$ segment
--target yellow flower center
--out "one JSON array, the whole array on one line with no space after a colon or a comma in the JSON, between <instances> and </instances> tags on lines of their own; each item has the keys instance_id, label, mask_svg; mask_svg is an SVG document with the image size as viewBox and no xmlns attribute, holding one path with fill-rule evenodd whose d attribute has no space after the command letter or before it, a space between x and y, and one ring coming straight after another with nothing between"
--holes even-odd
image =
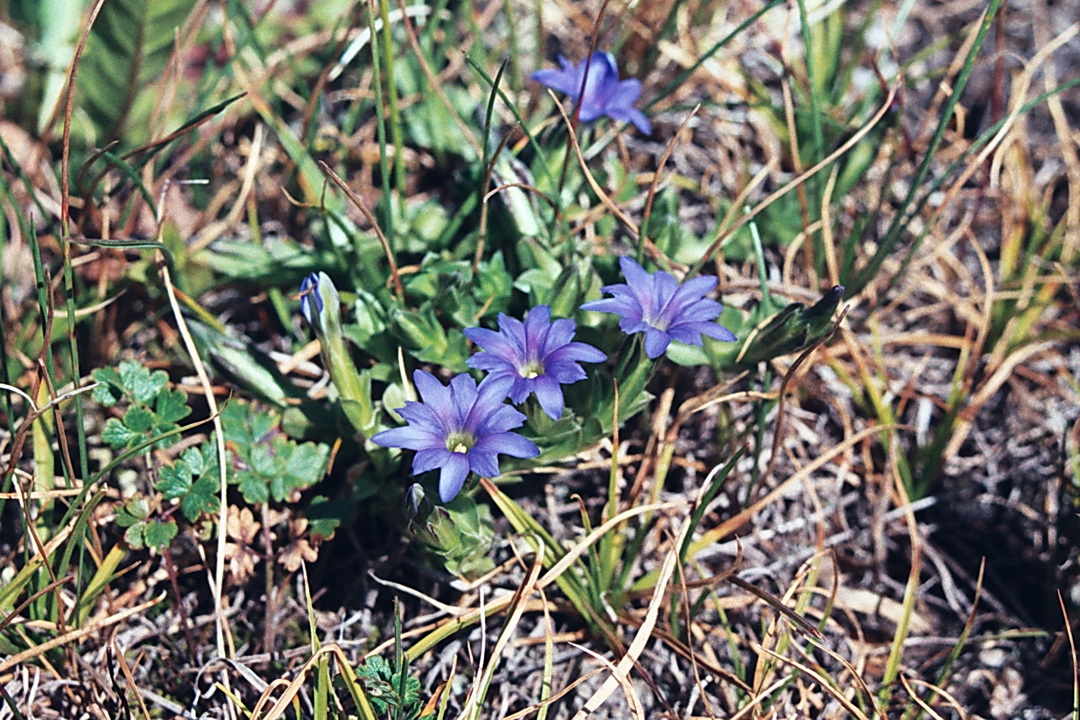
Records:
<instances>
[{"instance_id":1,"label":"yellow flower center","mask_svg":"<svg viewBox=\"0 0 1080 720\"><path fill-rule=\"evenodd\" d=\"M448 450L455 453L466 454L475 443L476 439L471 434L463 432L454 432L449 435L446 440L446 446Z\"/></svg>"}]
</instances>

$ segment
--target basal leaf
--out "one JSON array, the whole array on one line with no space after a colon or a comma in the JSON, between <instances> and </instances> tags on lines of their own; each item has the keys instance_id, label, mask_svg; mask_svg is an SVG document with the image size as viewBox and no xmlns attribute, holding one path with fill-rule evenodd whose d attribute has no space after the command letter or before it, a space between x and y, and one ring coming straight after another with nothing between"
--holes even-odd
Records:
<instances>
[{"instance_id":1,"label":"basal leaf","mask_svg":"<svg viewBox=\"0 0 1080 720\"><path fill-rule=\"evenodd\" d=\"M145 545L145 541L144 534L147 524L143 521L132 525L125 531L124 538L127 543L134 549L142 549Z\"/></svg>"},{"instance_id":2,"label":"basal leaf","mask_svg":"<svg viewBox=\"0 0 1080 720\"><path fill-rule=\"evenodd\" d=\"M92 399L103 406L110 407L116 404L122 398L122 382L119 374L115 368L96 368L92 373L93 379L101 384L94 388L92 392Z\"/></svg>"},{"instance_id":3,"label":"basal leaf","mask_svg":"<svg viewBox=\"0 0 1080 720\"><path fill-rule=\"evenodd\" d=\"M345 502L335 502L323 495L319 495L313 498L306 512L306 516L308 520L308 531L311 536L325 539L329 539L333 537L337 528L349 519L349 504Z\"/></svg>"},{"instance_id":4,"label":"basal leaf","mask_svg":"<svg viewBox=\"0 0 1080 720\"><path fill-rule=\"evenodd\" d=\"M263 445L260 445L250 448L249 458L251 467L254 472L265 477L273 476L277 470L274 456L272 454L269 447Z\"/></svg>"},{"instance_id":5,"label":"basal leaf","mask_svg":"<svg viewBox=\"0 0 1080 720\"><path fill-rule=\"evenodd\" d=\"M197 479L190 489L181 501L181 510L189 521L193 522L202 514L214 511L218 506L219 481L215 476L208 474Z\"/></svg>"},{"instance_id":6,"label":"basal leaf","mask_svg":"<svg viewBox=\"0 0 1080 720\"><path fill-rule=\"evenodd\" d=\"M140 494L137 494L126 502L117 512L116 523L122 527L130 527L139 522L144 520L149 516L151 509L149 499Z\"/></svg>"}]
</instances>

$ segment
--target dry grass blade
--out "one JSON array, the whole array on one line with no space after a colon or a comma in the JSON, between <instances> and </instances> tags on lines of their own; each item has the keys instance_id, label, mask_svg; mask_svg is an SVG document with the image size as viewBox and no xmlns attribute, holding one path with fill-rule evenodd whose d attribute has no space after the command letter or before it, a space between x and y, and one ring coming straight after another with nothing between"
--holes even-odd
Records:
<instances>
[{"instance_id":1,"label":"dry grass blade","mask_svg":"<svg viewBox=\"0 0 1080 720\"><path fill-rule=\"evenodd\" d=\"M160 603L166 596L162 595L154 599L131 607L107 617L91 622L84 626L48 640L0 661L0 674L21 666L29 661L39 657L50 650L68 645L108 627L118 624L130 618L141 614Z\"/></svg>"},{"instance_id":2,"label":"dry grass blade","mask_svg":"<svg viewBox=\"0 0 1080 720\"><path fill-rule=\"evenodd\" d=\"M480 717L481 703L486 692L491 683L497 666L519 623L526 608L524 601L537 589L537 579L543 567L544 553L544 544L538 544L536 555L527 578L514 592L510 613L491 652L491 656L487 666L474 685L461 715L461 718Z\"/></svg>"},{"instance_id":3,"label":"dry grass blade","mask_svg":"<svg viewBox=\"0 0 1080 720\"><path fill-rule=\"evenodd\" d=\"M673 575L678 560L679 550L684 540L693 529L690 520L692 510L688 510L687 514L676 538L668 547L659 575L655 584L655 592L648 605L645 617L624 655L617 664L618 672L608 679L589 699L581 710L574 715L574 720L580 720L601 706L619 686L622 678L631 670L650 639L664 601L665 591ZM629 512L624 512L596 530L598 531L624 516L629 516Z\"/></svg>"},{"instance_id":4,"label":"dry grass blade","mask_svg":"<svg viewBox=\"0 0 1080 720\"><path fill-rule=\"evenodd\" d=\"M319 165L327 176L342 190L357 209L361 212L371 225L381 245L389 265L391 277L395 292L399 300L404 301L404 293L396 260L388 241L373 213L369 210L360 197L323 161L319 161Z\"/></svg>"},{"instance_id":5,"label":"dry grass blade","mask_svg":"<svg viewBox=\"0 0 1080 720\"><path fill-rule=\"evenodd\" d=\"M841 692L834 688L831 678L824 676L805 664L777 653L768 648L757 645L756 651L766 654L782 663L794 667L813 680L826 693L834 699L853 717L863 720L869 720L868 716L864 713Z\"/></svg>"},{"instance_id":6,"label":"dry grass blade","mask_svg":"<svg viewBox=\"0 0 1080 720\"><path fill-rule=\"evenodd\" d=\"M944 720L943 716L933 709L931 705L917 695L911 683L927 688L936 695L943 697L955 712L960 720L966 720L967 716L963 709L954 697L943 689L921 680L909 680L905 675L901 675L899 679L901 684L918 707L936 720Z\"/></svg>"},{"instance_id":7,"label":"dry grass blade","mask_svg":"<svg viewBox=\"0 0 1080 720\"><path fill-rule=\"evenodd\" d=\"M699 540L694 542L691 547L691 554L721 540L736 531L764 508L782 496L790 486L805 479L838 456L864 439L873 435L904 426L896 425L877 425L862 430L817 457L810 463L800 469L759 500L711 530L705 532Z\"/></svg>"},{"instance_id":8,"label":"dry grass blade","mask_svg":"<svg viewBox=\"0 0 1080 720\"><path fill-rule=\"evenodd\" d=\"M605 686L613 681L621 687L630 709L630 716L638 720L645 720L645 710L628 674L631 665L616 664L591 649L574 643L569 644L599 661L611 674ZM581 720L596 710L609 696L610 692L601 699L600 694L603 690L602 687L586 704L584 709L575 714L574 720Z\"/></svg>"},{"instance_id":9,"label":"dry grass blade","mask_svg":"<svg viewBox=\"0 0 1080 720\"><path fill-rule=\"evenodd\" d=\"M824 637L818 628L786 606L781 599L755 586L735 574L726 579L738 587L756 596L793 623L800 630L810 636L819 639Z\"/></svg>"}]
</instances>

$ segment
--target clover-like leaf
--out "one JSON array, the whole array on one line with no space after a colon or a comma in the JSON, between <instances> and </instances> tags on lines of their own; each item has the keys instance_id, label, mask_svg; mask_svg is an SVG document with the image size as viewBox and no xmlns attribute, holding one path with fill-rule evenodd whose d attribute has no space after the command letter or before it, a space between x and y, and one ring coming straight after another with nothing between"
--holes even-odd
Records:
<instances>
[{"instance_id":1,"label":"clover-like leaf","mask_svg":"<svg viewBox=\"0 0 1080 720\"><path fill-rule=\"evenodd\" d=\"M335 503L325 496L319 495L313 498L305 514L308 521L308 533L313 537L325 540L331 539L342 522L347 519L348 504L342 503Z\"/></svg>"},{"instance_id":2,"label":"clover-like leaf","mask_svg":"<svg viewBox=\"0 0 1080 720\"><path fill-rule=\"evenodd\" d=\"M125 503L117 512L116 522L122 527L130 527L139 522L147 519L151 512L151 505L149 499L141 494L136 494Z\"/></svg>"},{"instance_id":3,"label":"clover-like leaf","mask_svg":"<svg viewBox=\"0 0 1080 720\"><path fill-rule=\"evenodd\" d=\"M127 501L117 512L116 521L119 526L127 528L124 537L126 542L134 549L140 549L144 547L152 547L160 550L165 548L176 534L177 530L175 521L152 518L155 507L150 498L138 493Z\"/></svg>"},{"instance_id":4,"label":"clover-like leaf","mask_svg":"<svg viewBox=\"0 0 1080 720\"><path fill-rule=\"evenodd\" d=\"M137 361L123 361L119 368L119 373L123 387L131 396L134 401L146 404L152 402L158 392L168 384L168 375L163 371L159 370L152 373Z\"/></svg>"},{"instance_id":5,"label":"clover-like leaf","mask_svg":"<svg viewBox=\"0 0 1080 720\"><path fill-rule=\"evenodd\" d=\"M270 491L267 480L252 471L249 470L236 473L236 483L244 499L247 503L255 505L264 503L269 499Z\"/></svg>"},{"instance_id":6,"label":"clover-like leaf","mask_svg":"<svg viewBox=\"0 0 1080 720\"><path fill-rule=\"evenodd\" d=\"M123 420L123 424L132 432L141 434L149 432L154 425L155 415L145 407L140 405L131 405L125 413Z\"/></svg>"},{"instance_id":7,"label":"clover-like leaf","mask_svg":"<svg viewBox=\"0 0 1080 720\"><path fill-rule=\"evenodd\" d=\"M108 445L114 449L118 449L126 446L138 437L138 433L131 430L122 422L116 418L109 418L106 422L101 433L102 440Z\"/></svg>"},{"instance_id":8,"label":"clover-like leaf","mask_svg":"<svg viewBox=\"0 0 1080 720\"><path fill-rule=\"evenodd\" d=\"M147 547L151 547L160 551L167 547L172 540L176 535L178 530L176 522L172 519L164 520L155 519L146 522L143 531L143 539Z\"/></svg>"},{"instance_id":9,"label":"clover-like leaf","mask_svg":"<svg viewBox=\"0 0 1080 720\"><path fill-rule=\"evenodd\" d=\"M191 411L187 404L187 395L181 390L164 390L158 393L155 404L155 414L159 423L176 423L186 417Z\"/></svg>"},{"instance_id":10,"label":"clover-like leaf","mask_svg":"<svg viewBox=\"0 0 1080 720\"><path fill-rule=\"evenodd\" d=\"M191 488L193 484L193 474L181 458L171 466L162 467L159 471L159 479L155 486L166 499L174 499L183 497Z\"/></svg>"},{"instance_id":11,"label":"clover-like leaf","mask_svg":"<svg viewBox=\"0 0 1080 720\"><path fill-rule=\"evenodd\" d=\"M217 476L218 468L213 446L207 443L201 452L196 448L189 448L172 465L161 468L156 488L167 499L179 499L182 512L189 521L194 522L204 513L212 512L218 505L217 498L221 483Z\"/></svg>"},{"instance_id":12,"label":"clover-like leaf","mask_svg":"<svg viewBox=\"0 0 1080 720\"><path fill-rule=\"evenodd\" d=\"M92 373L92 378L100 384L93 389L91 396L93 401L105 407L110 407L116 404L123 396L122 383L119 373L113 368L97 368Z\"/></svg>"}]
</instances>

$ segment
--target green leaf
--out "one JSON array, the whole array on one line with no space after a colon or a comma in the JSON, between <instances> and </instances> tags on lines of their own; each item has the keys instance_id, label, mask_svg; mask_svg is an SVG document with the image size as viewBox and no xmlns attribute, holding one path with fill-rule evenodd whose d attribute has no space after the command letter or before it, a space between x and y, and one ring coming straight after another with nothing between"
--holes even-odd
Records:
<instances>
[{"instance_id":1,"label":"green leaf","mask_svg":"<svg viewBox=\"0 0 1080 720\"><path fill-rule=\"evenodd\" d=\"M249 463L253 471L258 474L265 477L276 475L275 458L271 452L270 448L265 445L258 445L251 448L249 454Z\"/></svg>"},{"instance_id":2,"label":"green leaf","mask_svg":"<svg viewBox=\"0 0 1080 720\"><path fill-rule=\"evenodd\" d=\"M125 413L123 423L127 428L135 433L146 433L153 427L155 418L153 412L140 405L131 405Z\"/></svg>"},{"instance_id":3,"label":"green leaf","mask_svg":"<svg viewBox=\"0 0 1080 720\"><path fill-rule=\"evenodd\" d=\"M252 442L252 436L248 421L247 405L238 401L232 401L221 411L220 418L226 443L234 446L241 458L247 461L247 452Z\"/></svg>"},{"instance_id":4,"label":"green leaf","mask_svg":"<svg viewBox=\"0 0 1080 720\"><path fill-rule=\"evenodd\" d=\"M173 465L161 468L156 488L167 499L180 499L180 506L185 518L194 523L201 514L211 512L217 507L217 499L219 488L218 468L213 444L206 443L201 453L197 448L189 448Z\"/></svg>"},{"instance_id":5,"label":"green leaf","mask_svg":"<svg viewBox=\"0 0 1080 720\"><path fill-rule=\"evenodd\" d=\"M134 432L126 427L121 421L115 418L109 418L106 422L101 434L102 440L108 445L114 449L122 448L126 446L138 437L138 433Z\"/></svg>"},{"instance_id":6,"label":"green leaf","mask_svg":"<svg viewBox=\"0 0 1080 720\"><path fill-rule=\"evenodd\" d=\"M276 413L263 412L256 411L254 405L248 405L249 413L250 433L254 442L261 442L273 431L279 426L279 419Z\"/></svg>"},{"instance_id":7,"label":"green leaf","mask_svg":"<svg viewBox=\"0 0 1080 720\"><path fill-rule=\"evenodd\" d=\"M128 527L124 535L125 540L133 549L142 549L145 545L144 533L146 528L146 522L140 522Z\"/></svg>"},{"instance_id":8,"label":"green leaf","mask_svg":"<svg viewBox=\"0 0 1080 720\"><path fill-rule=\"evenodd\" d=\"M297 485L302 485L301 489L305 489L320 480L325 471L329 456L329 446L323 444L305 443L300 445L287 441L279 444L280 452L286 456L284 461L286 474L295 480Z\"/></svg>"},{"instance_id":9,"label":"green leaf","mask_svg":"<svg viewBox=\"0 0 1080 720\"><path fill-rule=\"evenodd\" d=\"M218 507L219 479L208 474L198 479L181 501L181 510L189 521L194 522L201 514L215 511Z\"/></svg>"},{"instance_id":10,"label":"green leaf","mask_svg":"<svg viewBox=\"0 0 1080 720\"><path fill-rule=\"evenodd\" d=\"M122 362L119 368L119 375L121 382L121 386L132 398L136 402L148 404L153 400L160 390L167 386L168 376L164 371L157 371L151 374L149 370L136 361L130 360Z\"/></svg>"},{"instance_id":11,"label":"green leaf","mask_svg":"<svg viewBox=\"0 0 1080 720\"><path fill-rule=\"evenodd\" d=\"M156 485L157 490L167 499L175 499L184 497L192 488L194 478L191 470L183 460L178 460L171 466L162 467L159 471L159 479Z\"/></svg>"},{"instance_id":12,"label":"green leaf","mask_svg":"<svg viewBox=\"0 0 1080 720\"><path fill-rule=\"evenodd\" d=\"M211 463L216 471L216 453L214 448L205 444L202 453L196 448L189 448L182 454L181 458L195 476L199 476L203 474Z\"/></svg>"},{"instance_id":13,"label":"green leaf","mask_svg":"<svg viewBox=\"0 0 1080 720\"><path fill-rule=\"evenodd\" d=\"M117 512L116 523L122 527L130 527L141 521L145 520L149 515L151 511L149 499L139 493L127 501Z\"/></svg>"},{"instance_id":14,"label":"green leaf","mask_svg":"<svg viewBox=\"0 0 1080 720\"><path fill-rule=\"evenodd\" d=\"M343 522L348 520L349 503L335 502L323 495L319 495L313 498L305 514L308 521L308 533L313 537L317 537L327 540L333 537L337 529Z\"/></svg>"},{"instance_id":15,"label":"green leaf","mask_svg":"<svg viewBox=\"0 0 1080 720\"><path fill-rule=\"evenodd\" d=\"M243 497L246 502L252 505L256 505L264 503L269 499L269 488L266 480L258 475L250 471L242 471L236 475L236 482Z\"/></svg>"},{"instance_id":16,"label":"green leaf","mask_svg":"<svg viewBox=\"0 0 1080 720\"><path fill-rule=\"evenodd\" d=\"M106 407L110 407L116 404L123 397L121 377L115 368L97 368L92 373L92 378L102 384L94 388L92 395L93 401Z\"/></svg>"},{"instance_id":17,"label":"green leaf","mask_svg":"<svg viewBox=\"0 0 1080 720\"><path fill-rule=\"evenodd\" d=\"M147 546L162 550L167 547L177 533L177 526L174 520L169 519L164 521L160 520L151 521L146 523L143 533L143 538Z\"/></svg>"},{"instance_id":18,"label":"green leaf","mask_svg":"<svg viewBox=\"0 0 1080 720\"><path fill-rule=\"evenodd\" d=\"M187 404L187 396L182 390L163 390L156 396L155 411L159 423L176 423L189 415L191 411Z\"/></svg>"},{"instance_id":19,"label":"green leaf","mask_svg":"<svg viewBox=\"0 0 1080 720\"><path fill-rule=\"evenodd\" d=\"M147 116L157 93L145 92L146 87L161 78L174 46L175 33L184 23L194 4L188 0L109 0L103 6L93 27L81 61L77 82L80 110L85 111L94 124L102 146L114 138L122 138L132 145L138 144L148 135L143 116ZM126 136L125 129L129 126L137 130ZM142 100L137 108L136 99Z\"/></svg>"}]
</instances>

